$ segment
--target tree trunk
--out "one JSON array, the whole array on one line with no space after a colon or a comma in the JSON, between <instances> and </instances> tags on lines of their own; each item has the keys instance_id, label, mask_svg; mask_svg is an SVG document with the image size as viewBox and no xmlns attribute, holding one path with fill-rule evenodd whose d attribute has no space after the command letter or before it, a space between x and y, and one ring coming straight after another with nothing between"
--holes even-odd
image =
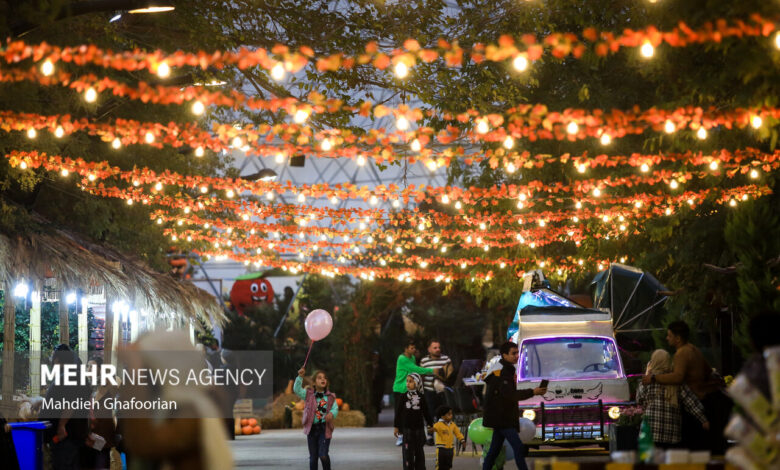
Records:
<instances>
[{"instance_id":1,"label":"tree trunk","mask_svg":"<svg viewBox=\"0 0 780 470\"><path fill-rule=\"evenodd\" d=\"M86 300L86 296L81 296L77 298L77 312L80 308L80 313L78 316L78 346L80 359L85 365L88 360L88 338L89 334L88 317L88 308L87 303L83 300Z\"/></svg>"},{"instance_id":2,"label":"tree trunk","mask_svg":"<svg viewBox=\"0 0 780 470\"><path fill-rule=\"evenodd\" d=\"M106 287L105 298L105 314L104 331L103 354L103 358L104 364L112 364L114 338L117 333L114 329L114 314L111 308L111 304L113 299Z\"/></svg>"},{"instance_id":3,"label":"tree trunk","mask_svg":"<svg viewBox=\"0 0 780 470\"><path fill-rule=\"evenodd\" d=\"M29 342L30 391L33 396L40 395L41 361L41 287L40 283L36 282L31 297L30 321L29 328L30 329Z\"/></svg>"},{"instance_id":4,"label":"tree trunk","mask_svg":"<svg viewBox=\"0 0 780 470\"><path fill-rule=\"evenodd\" d=\"M59 317L59 343L69 345L69 322L68 313L69 309L65 298L66 291L63 285L60 294L60 298L58 303Z\"/></svg>"},{"instance_id":5,"label":"tree trunk","mask_svg":"<svg viewBox=\"0 0 780 470\"><path fill-rule=\"evenodd\" d=\"M10 416L14 412L13 405L14 373L15 311L15 304L13 294L13 287L10 281L4 282L4 327L3 338L2 387L3 415Z\"/></svg>"}]
</instances>

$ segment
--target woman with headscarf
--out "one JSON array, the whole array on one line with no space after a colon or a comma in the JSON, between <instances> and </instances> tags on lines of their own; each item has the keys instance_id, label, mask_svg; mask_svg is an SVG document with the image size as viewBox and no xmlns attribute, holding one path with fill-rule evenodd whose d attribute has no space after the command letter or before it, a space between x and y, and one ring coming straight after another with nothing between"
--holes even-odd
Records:
<instances>
[{"instance_id":1,"label":"woman with headscarf","mask_svg":"<svg viewBox=\"0 0 780 470\"><path fill-rule=\"evenodd\" d=\"M687 385L667 385L654 382L646 385L640 385L637 392L636 401L644 410L644 416L652 430L653 440L656 447L665 448L672 448L677 447L681 440L681 405L701 422L704 429L709 428L703 405ZM646 374L651 376L670 372L673 368L670 354L662 348L654 351L648 364Z\"/></svg>"},{"instance_id":2,"label":"woman with headscarf","mask_svg":"<svg viewBox=\"0 0 780 470\"><path fill-rule=\"evenodd\" d=\"M433 420L424 397L422 377L417 373L410 373L406 379L407 391L397 399L394 423L394 433L396 437L402 434L403 438L402 446L403 464L404 470L425 470L425 462L424 447L426 440L426 432L425 423L428 422L428 431L432 433Z\"/></svg>"}]
</instances>

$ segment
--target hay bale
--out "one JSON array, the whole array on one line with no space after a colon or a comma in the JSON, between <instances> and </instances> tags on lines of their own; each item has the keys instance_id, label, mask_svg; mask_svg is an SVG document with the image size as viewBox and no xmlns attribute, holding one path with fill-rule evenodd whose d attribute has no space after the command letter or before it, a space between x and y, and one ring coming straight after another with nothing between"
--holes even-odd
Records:
<instances>
[{"instance_id":1,"label":"hay bale","mask_svg":"<svg viewBox=\"0 0 780 470\"><path fill-rule=\"evenodd\" d=\"M263 419L263 429L280 429L283 427L284 413L286 406L292 406L292 403L301 400L296 394L281 394L274 399L272 403L268 405L259 413Z\"/></svg>"},{"instance_id":2,"label":"hay bale","mask_svg":"<svg viewBox=\"0 0 780 470\"><path fill-rule=\"evenodd\" d=\"M362 412L350 410L351 411L339 411L334 422L336 428L343 427L365 427L366 418ZM293 410L292 415L292 428L302 428L302 419L303 411L299 410Z\"/></svg>"}]
</instances>

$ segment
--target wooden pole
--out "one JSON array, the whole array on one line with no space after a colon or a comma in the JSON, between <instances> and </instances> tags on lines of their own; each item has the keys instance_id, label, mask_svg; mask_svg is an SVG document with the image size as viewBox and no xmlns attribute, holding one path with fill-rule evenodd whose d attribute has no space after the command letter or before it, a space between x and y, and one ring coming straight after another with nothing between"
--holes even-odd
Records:
<instances>
[{"instance_id":1,"label":"wooden pole","mask_svg":"<svg viewBox=\"0 0 780 470\"><path fill-rule=\"evenodd\" d=\"M69 338L69 308L66 299L66 290L64 284L60 291L60 295L58 304L59 318L59 340L60 344L65 344L70 345Z\"/></svg>"},{"instance_id":2,"label":"wooden pole","mask_svg":"<svg viewBox=\"0 0 780 470\"><path fill-rule=\"evenodd\" d=\"M14 376L15 308L15 300L13 296L13 286L10 280L4 281L4 306L3 313L4 317L3 346L3 363L2 386L3 416L10 417L16 414L13 406Z\"/></svg>"},{"instance_id":3,"label":"wooden pole","mask_svg":"<svg viewBox=\"0 0 780 470\"><path fill-rule=\"evenodd\" d=\"M88 324L88 307L87 296L83 296L77 299L77 310L80 306L80 312L78 316L78 346L80 359L85 365L88 360L88 337L89 333Z\"/></svg>"},{"instance_id":4,"label":"wooden pole","mask_svg":"<svg viewBox=\"0 0 780 470\"><path fill-rule=\"evenodd\" d=\"M36 281L31 297L30 321L29 328L30 329L29 342L30 392L32 396L36 396L40 395L40 386L41 344L41 285Z\"/></svg>"},{"instance_id":5,"label":"wooden pole","mask_svg":"<svg viewBox=\"0 0 780 470\"><path fill-rule=\"evenodd\" d=\"M112 364L113 355L112 350L114 343L114 338L116 334L114 326L114 314L111 308L111 305L113 301L113 297L106 286L105 295L105 315L104 332L103 355L104 364Z\"/></svg>"}]
</instances>

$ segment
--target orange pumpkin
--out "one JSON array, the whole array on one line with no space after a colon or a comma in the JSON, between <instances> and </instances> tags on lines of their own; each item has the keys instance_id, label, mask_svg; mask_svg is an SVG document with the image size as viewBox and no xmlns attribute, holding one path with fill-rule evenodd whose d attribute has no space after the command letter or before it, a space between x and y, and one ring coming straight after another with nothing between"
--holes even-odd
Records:
<instances>
[{"instance_id":1,"label":"orange pumpkin","mask_svg":"<svg viewBox=\"0 0 780 470\"><path fill-rule=\"evenodd\" d=\"M248 423L247 424L253 427L257 426L258 424L258 423L257 419L253 418L249 418L251 419L248 419Z\"/></svg>"},{"instance_id":2,"label":"orange pumpkin","mask_svg":"<svg viewBox=\"0 0 780 470\"><path fill-rule=\"evenodd\" d=\"M343 403L342 407L340 408L344 411L350 411L350 405L347 403Z\"/></svg>"},{"instance_id":3,"label":"orange pumpkin","mask_svg":"<svg viewBox=\"0 0 780 470\"><path fill-rule=\"evenodd\" d=\"M241 426L244 427L248 425L249 425L249 420L245 418L240 420Z\"/></svg>"},{"instance_id":4,"label":"orange pumpkin","mask_svg":"<svg viewBox=\"0 0 780 470\"><path fill-rule=\"evenodd\" d=\"M338 407L341 408L341 407L343 403L343 399L339 398L337 398L336 401Z\"/></svg>"},{"instance_id":5,"label":"orange pumpkin","mask_svg":"<svg viewBox=\"0 0 780 470\"><path fill-rule=\"evenodd\" d=\"M261 430L260 426L255 426L252 428L253 434L260 434Z\"/></svg>"},{"instance_id":6,"label":"orange pumpkin","mask_svg":"<svg viewBox=\"0 0 780 470\"><path fill-rule=\"evenodd\" d=\"M295 403L295 409L298 410L303 410L304 408L304 403L303 401L299 401Z\"/></svg>"},{"instance_id":7,"label":"orange pumpkin","mask_svg":"<svg viewBox=\"0 0 780 470\"><path fill-rule=\"evenodd\" d=\"M250 426L246 426L242 427L242 434L247 435L253 434L252 433L252 427Z\"/></svg>"}]
</instances>

